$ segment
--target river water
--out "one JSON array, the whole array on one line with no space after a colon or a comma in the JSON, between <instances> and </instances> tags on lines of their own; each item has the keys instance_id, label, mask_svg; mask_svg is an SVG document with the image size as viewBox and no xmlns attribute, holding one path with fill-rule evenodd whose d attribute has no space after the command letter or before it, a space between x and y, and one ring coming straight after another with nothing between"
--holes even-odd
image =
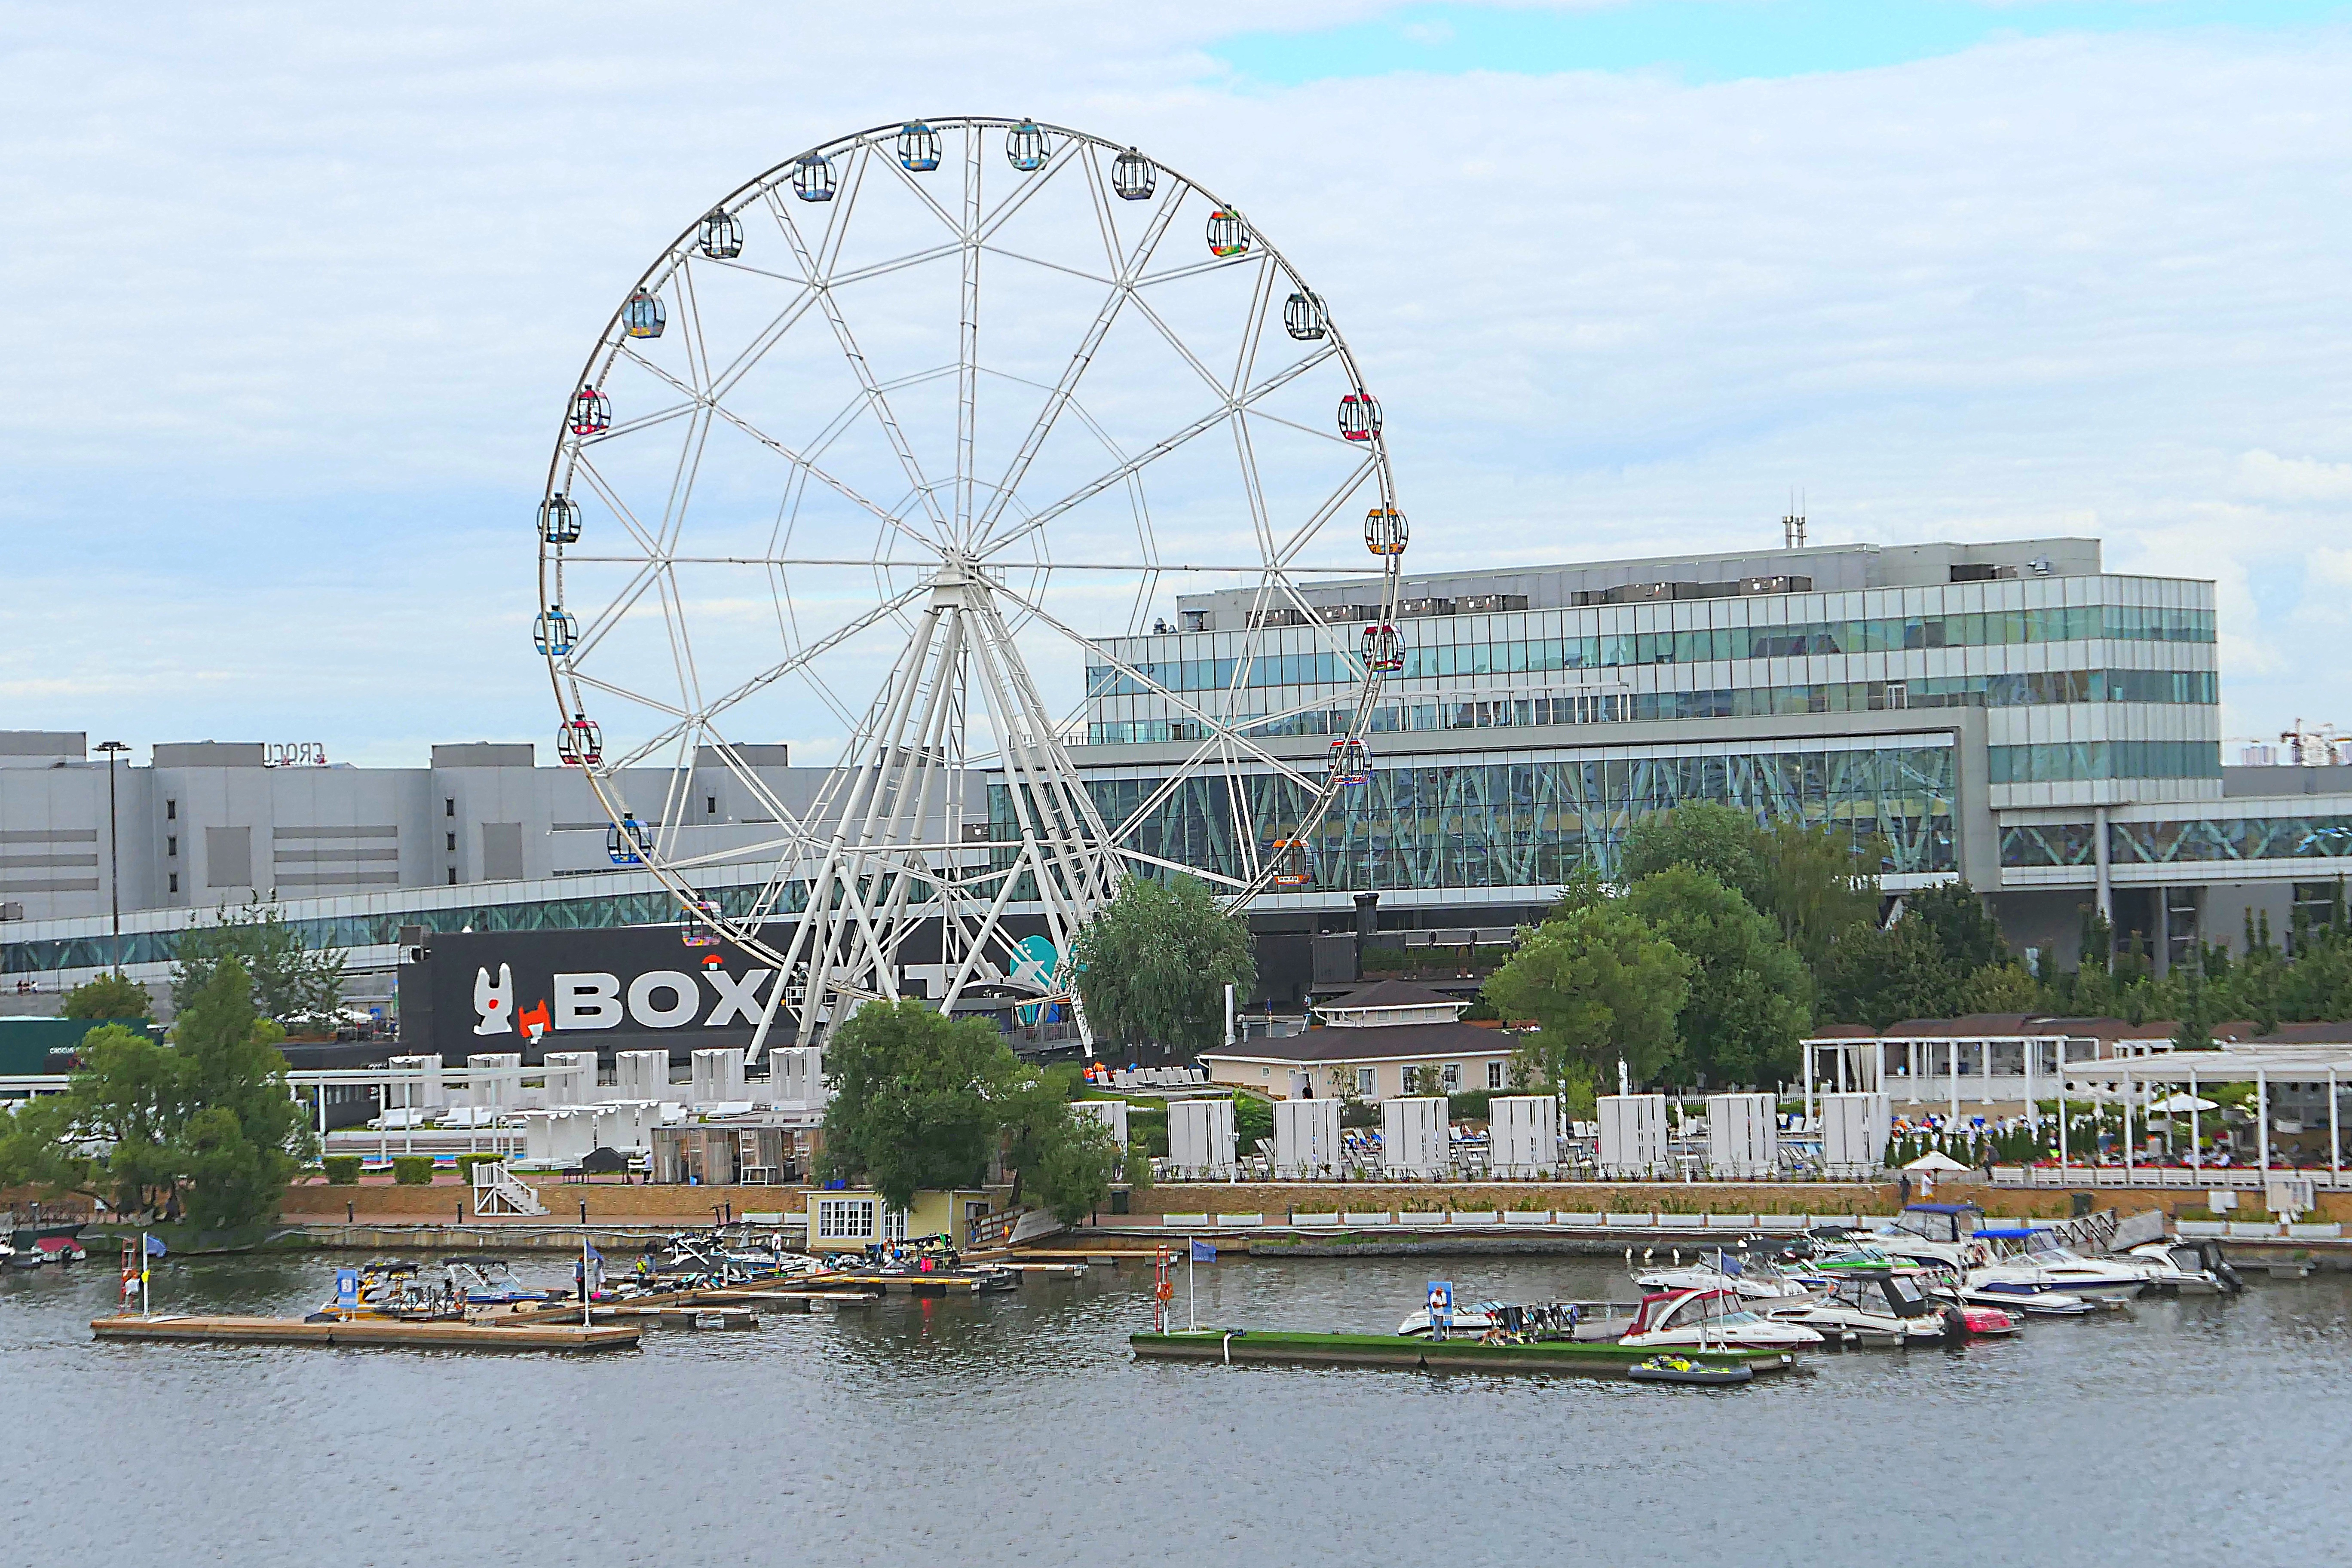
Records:
<instances>
[{"instance_id":1,"label":"river water","mask_svg":"<svg viewBox=\"0 0 2352 1568\"><path fill-rule=\"evenodd\" d=\"M0 1500L0 1563L152 1564L807 1563L1500 1564L1801 1564L2317 1563L2340 1553L2352 1516L2352 1284L2343 1276L2255 1284L2242 1299L2157 1301L1952 1351L1832 1352L1744 1389L1712 1393L1549 1377L1136 1363L1123 1336L1150 1323L1149 1271L1124 1266L978 1301L893 1301L830 1317L774 1316L755 1331L649 1331L642 1352L584 1356L94 1344L87 1321L111 1308L115 1271L96 1260L0 1280L0 1394L14 1429ZM1197 1311L1202 1323L1389 1331L1440 1272L1468 1300L1625 1297L1623 1273L1594 1259L1234 1260L1199 1267ZM159 1266L156 1310L301 1313L331 1295L333 1261L242 1258Z\"/></svg>"}]
</instances>

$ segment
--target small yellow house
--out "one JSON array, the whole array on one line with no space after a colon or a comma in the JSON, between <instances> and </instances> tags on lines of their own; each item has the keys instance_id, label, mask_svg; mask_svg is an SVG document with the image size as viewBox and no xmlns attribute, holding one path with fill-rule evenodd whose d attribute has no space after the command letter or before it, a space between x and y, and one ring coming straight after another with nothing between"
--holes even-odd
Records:
<instances>
[{"instance_id":1,"label":"small yellow house","mask_svg":"<svg viewBox=\"0 0 2352 1568\"><path fill-rule=\"evenodd\" d=\"M861 1250L870 1246L945 1234L959 1251L969 1248L973 1223L995 1211L996 1198L982 1190L919 1191L910 1210L895 1212L873 1189L837 1190L811 1189L805 1194L810 1249L816 1252Z\"/></svg>"}]
</instances>

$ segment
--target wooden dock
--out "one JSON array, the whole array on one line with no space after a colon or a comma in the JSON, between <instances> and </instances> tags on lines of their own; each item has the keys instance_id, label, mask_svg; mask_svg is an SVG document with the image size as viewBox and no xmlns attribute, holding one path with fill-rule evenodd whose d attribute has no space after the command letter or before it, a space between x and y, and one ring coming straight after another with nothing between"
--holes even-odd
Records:
<instances>
[{"instance_id":1,"label":"wooden dock","mask_svg":"<svg viewBox=\"0 0 2352 1568\"><path fill-rule=\"evenodd\" d=\"M100 1340L180 1342L233 1342L502 1351L596 1351L638 1347L643 1331L637 1323L581 1326L541 1323L499 1325L449 1321L366 1320L316 1322L251 1316L125 1315L92 1320L91 1330Z\"/></svg>"}]
</instances>

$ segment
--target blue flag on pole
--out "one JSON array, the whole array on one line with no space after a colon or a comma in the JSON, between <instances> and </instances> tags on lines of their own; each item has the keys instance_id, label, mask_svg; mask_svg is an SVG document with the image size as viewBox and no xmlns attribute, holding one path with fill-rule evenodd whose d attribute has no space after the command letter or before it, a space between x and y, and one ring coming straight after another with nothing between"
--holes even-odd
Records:
<instances>
[{"instance_id":1,"label":"blue flag on pole","mask_svg":"<svg viewBox=\"0 0 2352 1568\"><path fill-rule=\"evenodd\" d=\"M1214 1245L1193 1237L1191 1242L1190 1260L1215 1262L1217 1258L1217 1253Z\"/></svg>"},{"instance_id":2,"label":"blue flag on pole","mask_svg":"<svg viewBox=\"0 0 2352 1568\"><path fill-rule=\"evenodd\" d=\"M146 1255L152 1257L162 1257L166 1255L167 1248L163 1241L151 1235L143 1237L145 1246Z\"/></svg>"}]
</instances>

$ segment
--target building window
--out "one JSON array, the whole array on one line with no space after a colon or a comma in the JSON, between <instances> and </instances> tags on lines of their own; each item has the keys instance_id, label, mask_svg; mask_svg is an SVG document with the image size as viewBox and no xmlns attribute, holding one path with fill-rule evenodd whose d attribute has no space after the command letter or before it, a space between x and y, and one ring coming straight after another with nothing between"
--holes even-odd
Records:
<instances>
[{"instance_id":1,"label":"building window","mask_svg":"<svg viewBox=\"0 0 2352 1568\"><path fill-rule=\"evenodd\" d=\"M1446 1063L1442 1067L1440 1079L1444 1091L1449 1093L1458 1092L1462 1086L1462 1063Z\"/></svg>"},{"instance_id":2,"label":"building window","mask_svg":"<svg viewBox=\"0 0 2352 1568\"><path fill-rule=\"evenodd\" d=\"M455 802L453 797L445 797L445 817L455 817Z\"/></svg>"},{"instance_id":3,"label":"building window","mask_svg":"<svg viewBox=\"0 0 2352 1568\"><path fill-rule=\"evenodd\" d=\"M1356 1071L1356 1092L1359 1099L1370 1100L1376 1096L1376 1069L1371 1068L1359 1068Z\"/></svg>"},{"instance_id":4,"label":"building window","mask_svg":"<svg viewBox=\"0 0 2352 1568\"><path fill-rule=\"evenodd\" d=\"M910 1216L906 1210L890 1210L884 1213L882 1240L886 1242L904 1242L908 1237Z\"/></svg>"},{"instance_id":5,"label":"building window","mask_svg":"<svg viewBox=\"0 0 2352 1568\"><path fill-rule=\"evenodd\" d=\"M445 835L447 852L454 854L457 849L457 836L453 831Z\"/></svg>"},{"instance_id":6,"label":"building window","mask_svg":"<svg viewBox=\"0 0 2352 1568\"><path fill-rule=\"evenodd\" d=\"M706 796L706 815L716 816L719 809L718 799L715 795Z\"/></svg>"},{"instance_id":7,"label":"building window","mask_svg":"<svg viewBox=\"0 0 2352 1568\"><path fill-rule=\"evenodd\" d=\"M1486 1087L1488 1090L1499 1090L1506 1087L1505 1063L1498 1061L1489 1061L1486 1066Z\"/></svg>"},{"instance_id":8,"label":"building window","mask_svg":"<svg viewBox=\"0 0 2352 1568\"><path fill-rule=\"evenodd\" d=\"M869 1198L828 1198L818 1201L815 1237L817 1240L854 1240L862 1244L874 1234L876 1200Z\"/></svg>"},{"instance_id":9,"label":"building window","mask_svg":"<svg viewBox=\"0 0 2352 1568\"><path fill-rule=\"evenodd\" d=\"M166 821L176 820L176 799L166 799Z\"/></svg>"},{"instance_id":10,"label":"building window","mask_svg":"<svg viewBox=\"0 0 2352 1568\"><path fill-rule=\"evenodd\" d=\"M177 872L169 873L169 892L175 895L180 891L179 883L180 879Z\"/></svg>"},{"instance_id":11,"label":"building window","mask_svg":"<svg viewBox=\"0 0 2352 1568\"><path fill-rule=\"evenodd\" d=\"M446 879L447 885L454 886L458 883L458 874L457 868L453 867L446 870Z\"/></svg>"},{"instance_id":12,"label":"building window","mask_svg":"<svg viewBox=\"0 0 2352 1568\"><path fill-rule=\"evenodd\" d=\"M167 836L167 858L176 858L178 853L178 840L176 836Z\"/></svg>"}]
</instances>

